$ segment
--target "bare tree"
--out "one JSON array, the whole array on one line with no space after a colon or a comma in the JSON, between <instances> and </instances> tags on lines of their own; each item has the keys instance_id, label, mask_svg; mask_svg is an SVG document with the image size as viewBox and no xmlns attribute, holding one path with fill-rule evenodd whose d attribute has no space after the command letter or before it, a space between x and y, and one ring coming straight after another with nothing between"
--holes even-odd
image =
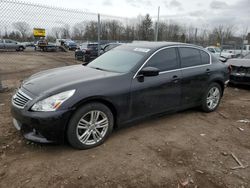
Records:
<instances>
[{"instance_id":1,"label":"bare tree","mask_svg":"<svg viewBox=\"0 0 250 188\"><path fill-rule=\"evenodd\" d=\"M56 38L57 39L61 38L61 28L59 27L53 27L52 30L52 36Z\"/></svg>"},{"instance_id":2,"label":"bare tree","mask_svg":"<svg viewBox=\"0 0 250 188\"><path fill-rule=\"evenodd\" d=\"M230 40L234 34L234 26L230 25L229 26L219 25L219 26L214 28L212 32L212 36L213 35L216 37L217 43L222 43L226 42Z\"/></svg>"},{"instance_id":3,"label":"bare tree","mask_svg":"<svg viewBox=\"0 0 250 188\"><path fill-rule=\"evenodd\" d=\"M30 34L31 30L29 24L25 22L15 22L14 24L13 22L13 27L19 32L20 32L21 35L23 39L24 40L28 39L27 38Z\"/></svg>"},{"instance_id":4,"label":"bare tree","mask_svg":"<svg viewBox=\"0 0 250 188\"><path fill-rule=\"evenodd\" d=\"M61 30L62 38L66 38L64 39L69 38L70 38L70 26L67 24L65 24L65 25L61 27Z\"/></svg>"},{"instance_id":5,"label":"bare tree","mask_svg":"<svg viewBox=\"0 0 250 188\"><path fill-rule=\"evenodd\" d=\"M72 38L73 38L78 40L83 39L85 30L85 27L86 23L84 22L79 22L81 23L76 23L73 28Z\"/></svg>"}]
</instances>

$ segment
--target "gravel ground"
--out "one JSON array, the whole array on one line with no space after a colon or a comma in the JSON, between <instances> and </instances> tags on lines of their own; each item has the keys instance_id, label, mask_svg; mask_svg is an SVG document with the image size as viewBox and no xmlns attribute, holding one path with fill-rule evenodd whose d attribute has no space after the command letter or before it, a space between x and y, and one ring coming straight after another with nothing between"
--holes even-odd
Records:
<instances>
[{"instance_id":1,"label":"gravel ground","mask_svg":"<svg viewBox=\"0 0 250 188\"><path fill-rule=\"evenodd\" d=\"M216 112L210 113L204 113L197 109L193 109L142 121L115 131L104 144L94 149L79 151L73 149L67 145L40 145L26 141L13 126L10 111L10 100L14 90L23 79L36 72L51 68L80 63L74 60L73 52L44 53L40 52L28 51L24 52L0 52L0 74L4 85L8 86L9 90L0 94L0 187L108 187L115 187L119 188L126 187L190 187L211 188L215 187L244 188L250 187L250 166L250 122L243 123L237 120L250 120L250 88L227 88L220 106ZM232 154L234 154L246 168L233 170L232 168L238 165Z\"/></svg>"}]
</instances>

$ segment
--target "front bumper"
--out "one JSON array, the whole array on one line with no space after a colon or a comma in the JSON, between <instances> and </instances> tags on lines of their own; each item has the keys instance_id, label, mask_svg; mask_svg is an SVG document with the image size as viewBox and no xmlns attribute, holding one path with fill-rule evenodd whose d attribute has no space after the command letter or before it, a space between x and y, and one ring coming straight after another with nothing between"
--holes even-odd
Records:
<instances>
[{"instance_id":1,"label":"front bumper","mask_svg":"<svg viewBox=\"0 0 250 188\"><path fill-rule=\"evenodd\" d=\"M249 75L243 74L231 74L230 77L230 83L238 85L249 85L250 87L250 75L248 74Z\"/></svg>"},{"instance_id":2,"label":"front bumper","mask_svg":"<svg viewBox=\"0 0 250 188\"><path fill-rule=\"evenodd\" d=\"M68 122L69 119L71 115L71 111L65 111L67 110L62 111L50 112L33 112L22 109L19 109L13 106L11 107L11 111L13 118L13 123L17 130L20 130L21 134L28 140L41 143L60 143L64 142L65 136L65 132Z\"/></svg>"}]
</instances>

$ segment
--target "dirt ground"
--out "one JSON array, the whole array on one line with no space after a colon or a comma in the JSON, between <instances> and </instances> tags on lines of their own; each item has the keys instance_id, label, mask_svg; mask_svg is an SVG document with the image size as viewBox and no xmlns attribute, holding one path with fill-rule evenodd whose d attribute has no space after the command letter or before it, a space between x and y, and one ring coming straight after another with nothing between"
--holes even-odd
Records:
<instances>
[{"instance_id":1,"label":"dirt ground","mask_svg":"<svg viewBox=\"0 0 250 188\"><path fill-rule=\"evenodd\" d=\"M244 188L250 187L250 166L250 123L241 123L237 121L250 119L250 90L246 88L239 88L231 87L227 88L221 104L217 111L212 113L204 113L196 109L193 109L140 122L113 132L110 138L102 145L93 149L80 151L72 149L69 145L40 145L25 141L13 125L10 110L10 100L15 88L19 85L19 82L35 72L51 68L80 63L74 60L73 52L44 53L40 52L27 51L25 52L0 52L0 74L4 85L10 87L8 91L0 94L0 187L114 187L118 188L127 187L188 187L211 188L215 187ZM232 170L238 165L232 156L232 153L241 161L246 168Z\"/></svg>"}]
</instances>

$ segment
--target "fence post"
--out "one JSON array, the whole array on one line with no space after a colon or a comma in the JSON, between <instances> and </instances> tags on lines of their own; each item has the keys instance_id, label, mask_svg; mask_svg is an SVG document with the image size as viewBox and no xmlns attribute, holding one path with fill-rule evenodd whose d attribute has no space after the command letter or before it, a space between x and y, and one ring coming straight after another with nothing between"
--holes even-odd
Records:
<instances>
[{"instance_id":1,"label":"fence post","mask_svg":"<svg viewBox=\"0 0 250 188\"><path fill-rule=\"evenodd\" d=\"M100 54L100 14L98 14L98 57Z\"/></svg>"},{"instance_id":2,"label":"fence post","mask_svg":"<svg viewBox=\"0 0 250 188\"><path fill-rule=\"evenodd\" d=\"M223 50L223 44L224 36L222 32L221 37L221 41L220 48L221 46L220 57Z\"/></svg>"},{"instance_id":3,"label":"fence post","mask_svg":"<svg viewBox=\"0 0 250 188\"><path fill-rule=\"evenodd\" d=\"M197 42L197 34L198 30L199 29L195 28L195 37L194 41L195 39L194 44L198 43Z\"/></svg>"}]
</instances>

